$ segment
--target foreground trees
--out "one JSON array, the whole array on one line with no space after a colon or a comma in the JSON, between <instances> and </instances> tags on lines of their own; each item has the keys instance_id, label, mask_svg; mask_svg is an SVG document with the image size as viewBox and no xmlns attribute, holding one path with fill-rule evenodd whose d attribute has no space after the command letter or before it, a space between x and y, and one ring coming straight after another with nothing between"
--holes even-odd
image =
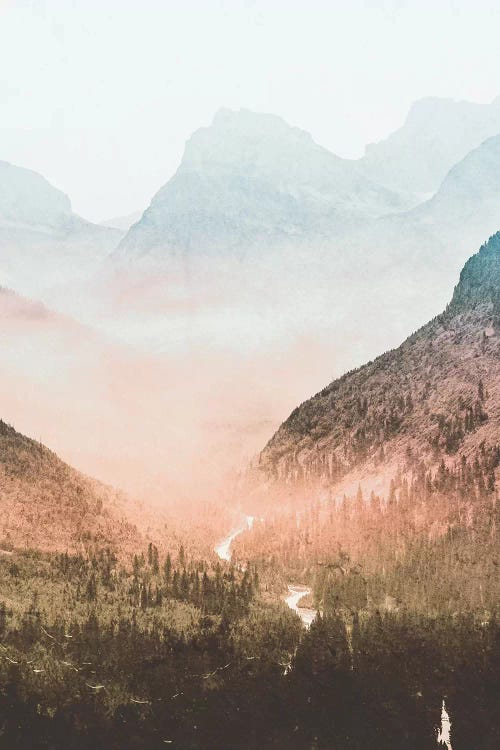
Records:
<instances>
[{"instance_id":1,"label":"foreground trees","mask_svg":"<svg viewBox=\"0 0 500 750\"><path fill-rule=\"evenodd\" d=\"M431 616L403 607L383 611L351 607L331 596L308 632L303 630L297 617L282 604L269 602L263 570L261 588L253 566L243 570L185 558L169 565L152 553L138 556L131 570L123 569L109 552L91 560L65 555L16 554L0 561L0 583L9 601L0 606L0 746L9 748L146 749L170 745L183 748L340 748L434 748L443 697L451 715L454 750L474 748L493 750L500 742L500 627L497 612L453 612ZM346 589L351 605L364 598Z\"/></svg>"},{"instance_id":2,"label":"foreground trees","mask_svg":"<svg viewBox=\"0 0 500 750\"><path fill-rule=\"evenodd\" d=\"M313 502L299 514L282 513L238 537L235 565L192 557L183 547L162 555L153 543L135 553L127 567L109 548L77 555L14 551L0 555L0 747L60 750L147 750L166 746L203 750L289 748L296 750L434 749L443 698L451 717L453 750L492 750L500 745L500 594L497 528L500 520L495 478L500 452L480 446L476 455L441 464L435 472L415 463L412 478L394 477L387 497L364 497L362 488L340 502ZM288 582L309 583L319 615L307 632L282 600Z\"/></svg>"}]
</instances>

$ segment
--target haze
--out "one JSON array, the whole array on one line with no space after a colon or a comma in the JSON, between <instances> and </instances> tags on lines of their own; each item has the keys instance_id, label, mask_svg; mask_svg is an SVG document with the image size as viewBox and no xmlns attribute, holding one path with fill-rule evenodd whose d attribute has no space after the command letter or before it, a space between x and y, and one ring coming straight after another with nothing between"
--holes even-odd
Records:
<instances>
[{"instance_id":1,"label":"haze","mask_svg":"<svg viewBox=\"0 0 500 750\"><path fill-rule=\"evenodd\" d=\"M220 105L281 114L287 121L311 132L315 140L342 156L361 156L366 143L381 139L401 124L412 102L422 96L440 95L486 102L498 95L497 33L500 8L494 1L418 2L364 2L222 1L121 2L88 0L4 1L0 3L0 65L4 75L0 85L0 158L36 170L69 195L75 212L96 221L145 209L154 193L177 168L185 141L196 128L209 123Z\"/></svg>"}]
</instances>

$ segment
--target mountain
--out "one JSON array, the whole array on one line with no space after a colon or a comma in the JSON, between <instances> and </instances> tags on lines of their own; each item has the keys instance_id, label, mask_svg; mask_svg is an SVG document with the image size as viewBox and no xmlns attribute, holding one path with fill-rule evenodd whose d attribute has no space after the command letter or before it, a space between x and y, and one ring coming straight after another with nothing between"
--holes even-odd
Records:
<instances>
[{"instance_id":1,"label":"mountain","mask_svg":"<svg viewBox=\"0 0 500 750\"><path fill-rule=\"evenodd\" d=\"M62 461L42 444L23 435L4 422L0 420L0 501L2 509L0 524L0 547L4 550L28 547L49 551L55 550L77 552L94 547L109 547L122 553L125 549L136 549L141 539L137 528L127 520L125 513L125 500L117 492L81 474Z\"/></svg>"},{"instance_id":2,"label":"mountain","mask_svg":"<svg viewBox=\"0 0 500 750\"><path fill-rule=\"evenodd\" d=\"M293 411L259 456L258 473L274 484L301 490L313 486L354 494L359 483L376 491L387 491L390 480L398 473L415 471L416 461L432 466L453 461L458 456L471 456L483 448L497 445L500 427L500 233L493 236L464 266L450 304L445 311L408 338L402 345L336 380Z\"/></svg>"},{"instance_id":3,"label":"mountain","mask_svg":"<svg viewBox=\"0 0 500 750\"><path fill-rule=\"evenodd\" d=\"M339 158L315 143L308 133L290 126L279 117L242 110L236 112L224 109L217 113L211 126L196 131L187 143L182 161L175 175L155 196L143 216L129 231L117 249L116 258L128 259L153 253L194 251L216 253L262 245L291 242L329 236L346 228L354 221L401 209L405 205L397 194L365 178L355 162Z\"/></svg>"},{"instance_id":4,"label":"mountain","mask_svg":"<svg viewBox=\"0 0 500 750\"><path fill-rule=\"evenodd\" d=\"M0 284L13 287L26 294L37 296L51 288L88 277L120 240L123 232L88 222L72 212L69 198L40 175L30 170L0 160Z\"/></svg>"},{"instance_id":5,"label":"mountain","mask_svg":"<svg viewBox=\"0 0 500 750\"><path fill-rule=\"evenodd\" d=\"M481 104L444 98L428 97L413 103L404 125L382 142L368 145L364 156L359 162L359 167L368 178L397 192L406 192L423 195L434 192L451 168L485 140L500 133L500 96L490 104Z\"/></svg>"},{"instance_id":6,"label":"mountain","mask_svg":"<svg viewBox=\"0 0 500 750\"><path fill-rule=\"evenodd\" d=\"M0 222L2 226L23 226L44 231L62 231L72 220L71 205L68 197L49 183L45 178L33 171L15 166L5 161L0 161Z\"/></svg>"},{"instance_id":7,"label":"mountain","mask_svg":"<svg viewBox=\"0 0 500 750\"><path fill-rule=\"evenodd\" d=\"M392 299L398 297L399 313L415 328L417 323L416 310L425 315L421 322L437 313L440 306L446 303L445 290L451 286L470 253L470 248L479 246L484 238L496 232L500 223L500 135L488 139L469 153L449 170L434 196L410 210L365 223L352 233L343 244L344 253L348 251L352 260L363 259L364 268L371 262L371 277L382 294ZM383 325L391 325L390 321L383 320Z\"/></svg>"},{"instance_id":8,"label":"mountain","mask_svg":"<svg viewBox=\"0 0 500 750\"><path fill-rule=\"evenodd\" d=\"M119 246L116 257L123 260L154 254L197 252L215 253L298 243L326 242L360 227L366 220L400 212L418 204L436 191L454 165L489 138L500 134L500 100L500 96L489 105L439 98L422 99L413 105L403 126L383 141L367 146L365 156L358 160L342 159L316 144L308 133L290 126L279 117L242 110L220 109L209 127L198 129L187 142L183 159L176 173L156 195L140 220L133 224Z\"/></svg>"},{"instance_id":9,"label":"mountain","mask_svg":"<svg viewBox=\"0 0 500 750\"><path fill-rule=\"evenodd\" d=\"M248 253L202 254L191 241L203 233L203 223L192 230L192 213L200 204L186 187L186 195L176 191L183 180L193 185L203 168L213 199L213 211L220 210L214 174L231 173L233 163L252 176L270 169L277 148L264 140L254 149L241 150L241 138L226 139L227 148L216 151L200 144L216 139L213 125L195 135L187 147L182 168L165 189L165 210L182 205L176 215L177 229L185 218L186 251L173 253L160 246L141 255L148 213L130 232L113 257L131 260L131 268L123 268L112 294L105 290L105 300L119 300L120 306L99 317L98 325L109 323L111 333L157 354L186 351L207 392L217 393L217 409L223 421L235 434L241 437L244 456L252 455L271 436L283 415L323 384L325 370L332 377L375 357L377 353L396 346L409 332L418 328L444 308L448 293L469 253L500 226L497 207L500 196L494 181L500 173L499 136L484 142L451 168L434 197L412 210L356 222L356 227L323 237L313 228L308 236L297 234L284 249L271 228L268 239L248 247ZM281 143L292 137L314 151L323 164L324 152L307 137L271 117ZM262 200L253 213L262 223L275 221L273 203ZM224 192L227 199L234 197L233 216L237 213L235 206L246 205L238 192ZM249 425L267 422L263 431L243 430L243 414ZM161 208L158 195L148 212L158 216ZM295 170L304 184L308 163ZM150 278L142 279L138 268L153 271ZM137 232L137 245L133 248L126 243ZM192 394L183 412L189 415ZM271 129L265 117L261 128ZM280 179L285 180L284 167Z\"/></svg>"},{"instance_id":10,"label":"mountain","mask_svg":"<svg viewBox=\"0 0 500 750\"><path fill-rule=\"evenodd\" d=\"M433 225L443 231L446 223L446 237L453 228L457 228L459 235L481 232L489 235L500 223L500 134L488 139L469 153L449 171L434 197L412 211L411 218L417 221L423 226Z\"/></svg>"},{"instance_id":11,"label":"mountain","mask_svg":"<svg viewBox=\"0 0 500 750\"><path fill-rule=\"evenodd\" d=\"M369 206L368 202L383 195L377 187L373 193L359 177L362 165L333 156L313 142L309 135L272 116L222 110L210 127L197 131L189 141L179 171L155 197L140 221L131 228L112 257L123 264L113 282L118 284L118 296L149 316L147 330L157 349L164 345L167 315L178 319L181 310L189 320L188 330L203 339L227 340L228 319L234 320L229 337L232 342L241 339L233 331L239 318L245 327L244 341L265 341L279 325L281 340L299 330L315 336L328 327L330 339L336 339L331 327L340 317L343 326L351 324L361 347L358 362L377 351L366 346L359 312L368 301L389 336L377 338L380 346L393 345L404 330L412 330L437 313L445 301L444 290L452 283L471 250L499 227L499 136L494 136L476 146L446 172L434 196L415 207L406 206L399 193L399 210ZM496 129L493 116L498 105L471 105L473 112L491 112L484 129ZM271 305L276 328L262 324ZM137 284L139 267L149 278L146 284ZM435 105L434 100L425 100L421 107ZM455 112L453 101L442 104ZM129 325L127 331L139 330L139 325ZM127 314L133 316L133 306L128 303ZM393 300L394 315L386 300ZM363 195L363 212L358 199Z\"/></svg>"}]
</instances>

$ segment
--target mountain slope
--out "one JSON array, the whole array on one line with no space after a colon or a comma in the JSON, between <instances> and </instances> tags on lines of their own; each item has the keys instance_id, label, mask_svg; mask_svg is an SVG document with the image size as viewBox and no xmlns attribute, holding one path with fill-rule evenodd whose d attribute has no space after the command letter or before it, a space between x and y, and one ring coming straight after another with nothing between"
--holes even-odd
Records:
<instances>
[{"instance_id":1,"label":"mountain slope","mask_svg":"<svg viewBox=\"0 0 500 750\"><path fill-rule=\"evenodd\" d=\"M478 247L485 238L495 233L500 225L500 135L490 138L469 153L449 171L434 196L411 210L367 222L349 237L345 246L353 259L365 257L364 264L372 262L371 277L390 299L398 298L399 316L416 322L415 311L420 310L427 319L435 314L446 301L442 291L452 285L470 253L470 248ZM382 324L386 327L392 323L381 317ZM384 316L383 305L379 315Z\"/></svg>"},{"instance_id":2,"label":"mountain slope","mask_svg":"<svg viewBox=\"0 0 500 750\"><path fill-rule=\"evenodd\" d=\"M56 550L76 552L91 548L108 546L117 551L136 549L140 542L139 532L126 518L124 512L124 499L113 490L81 474L66 464L40 443L26 437L0 420L0 502L2 510L0 522L0 545L3 549L30 547L45 550Z\"/></svg>"},{"instance_id":3,"label":"mountain slope","mask_svg":"<svg viewBox=\"0 0 500 750\"><path fill-rule=\"evenodd\" d=\"M436 194L432 199L411 211L412 218L424 226L432 224L436 230L439 226L443 232L446 224L447 234L454 227L462 233L466 232L469 237L475 232L491 233L500 223L500 134L488 139L468 154L449 171Z\"/></svg>"},{"instance_id":4,"label":"mountain slope","mask_svg":"<svg viewBox=\"0 0 500 750\"><path fill-rule=\"evenodd\" d=\"M425 98L414 103L403 126L383 141L367 146L365 155L358 163L367 177L396 191L406 191L417 194L425 194L436 190L448 171L470 151L478 146L485 140L500 133L500 96L490 104L483 104L439 98Z\"/></svg>"},{"instance_id":5,"label":"mountain slope","mask_svg":"<svg viewBox=\"0 0 500 750\"><path fill-rule=\"evenodd\" d=\"M5 161L0 161L0 224L4 224L51 230L61 230L71 219L71 205L68 197L49 183L45 178L33 171L15 166Z\"/></svg>"},{"instance_id":6,"label":"mountain slope","mask_svg":"<svg viewBox=\"0 0 500 750\"><path fill-rule=\"evenodd\" d=\"M70 199L41 176L35 172L0 161L0 283L13 287L26 294L37 296L52 287L88 277L115 246L124 234L118 230L93 224L72 213Z\"/></svg>"},{"instance_id":7,"label":"mountain slope","mask_svg":"<svg viewBox=\"0 0 500 750\"><path fill-rule=\"evenodd\" d=\"M412 471L417 460L435 465L442 460L448 461L458 454L467 456L477 450L481 444L493 446L498 439L500 421L500 233L495 235L466 263L448 309L407 339L401 346L335 381L292 412L261 453L258 467L267 479L291 487L323 486L354 491L358 483L383 492L397 471Z\"/></svg>"},{"instance_id":8,"label":"mountain slope","mask_svg":"<svg viewBox=\"0 0 500 750\"><path fill-rule=\"evenodd\" d=\"M187 143L181 165L175 175L156 195L140 221L133 226L119 246L117 257L129 258L146 254L155 250L220 252L250 246L255 243L277 243L297 240L303 237L321 236L345 228L351 221L400 209L403 205L399 196L363 177L355 162L339 158L316 144L308 133L289 126L278 117L245 111L220 110L211 126L197 130Z\"/></svg>"}]
</instances>

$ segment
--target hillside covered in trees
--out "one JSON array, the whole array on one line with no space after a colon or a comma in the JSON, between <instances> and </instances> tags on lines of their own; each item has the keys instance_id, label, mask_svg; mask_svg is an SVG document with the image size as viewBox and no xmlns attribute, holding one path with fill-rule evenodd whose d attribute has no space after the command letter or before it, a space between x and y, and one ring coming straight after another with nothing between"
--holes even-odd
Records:
<instances>
[{"instance_id":1,"label":"hillside covered in trees","mask_svg":"<svg viewBox=\"0 0 500 750\"><path fill-rule=\"evenodd\" d=\"M450 466L458 455L471 456L483 445L492 448L498 440L500 425L500 234L496 234L466 263L450 304L444 312L411 336L400 346L355 371L347 373L294 410L261 453L255 474L269 483L274 494L281 486L287 494L321 488L355 494L359 482L366 492L388 493L391 479L400 471L411 478L416 459L436 468L442 462Z\"/></svg>"},{"instance_id":2,"label":"hillside covered in trees","mask_svg":"<svg viewBox=\"0 0 500 750\"><path fill-rule=\"evenodd\" d=\"M233 514L221 503L216 505L209 501L195 503L185 501L173 510L147 503L81 473L60 459L56 454L41 443L21 433L0 419L0 500L2 511L0 518L0 550L10 553L14 550L32 549L75 554L91 554L107 547L122 559L130 561L134 553L150 542L154 543L162 553L173 552L183 545L190 553L205 554L212 551L215 540L233 521Z\"/></svg>"},{"instance_id":3,"label":"hillside covered in trees","mask_svg":"<svg viewBox=\"0 0 500 750\"><path fill-rule=\"evenodd\" d=\"M0 498L2 510L0 521L0 547L7 551L17 548L36 548L42 550L64 550L74 552L82 552L95 546L100 547L107 545L122 551L136 548L141 537L136 527L127 519L125 498L114 490L81 474L59 459L55 454L40 443L19 433L12 427L0 420Z\"/></svg>"},{"instance_id":4,"label":"hillside covered in trees","mask_svg":"<svg viewBox=\"0 0 500 750\"><path fill-rule=\"evenodd\" d=\"M3 601L0 607L0 745L10 748L146 750L167 745L194 750L282 748L321 750L402 747L434 749L443 696L453 718L453 749L479 747L492 750L498 746L498 670L500 666L500 627L495 614L485 619L460 610L431 618L410 610L371 609L358 597L349 612L333 598L323 602L323 612L305 633L297 617L278 600L270 601L271 577L265 566L234 567L188 557L183 550L164 558L153 544L135 555L131 568L124 568L108 550L92 556L23 552L0 558L0 583Z\"/></svg>"}]
</instances>

